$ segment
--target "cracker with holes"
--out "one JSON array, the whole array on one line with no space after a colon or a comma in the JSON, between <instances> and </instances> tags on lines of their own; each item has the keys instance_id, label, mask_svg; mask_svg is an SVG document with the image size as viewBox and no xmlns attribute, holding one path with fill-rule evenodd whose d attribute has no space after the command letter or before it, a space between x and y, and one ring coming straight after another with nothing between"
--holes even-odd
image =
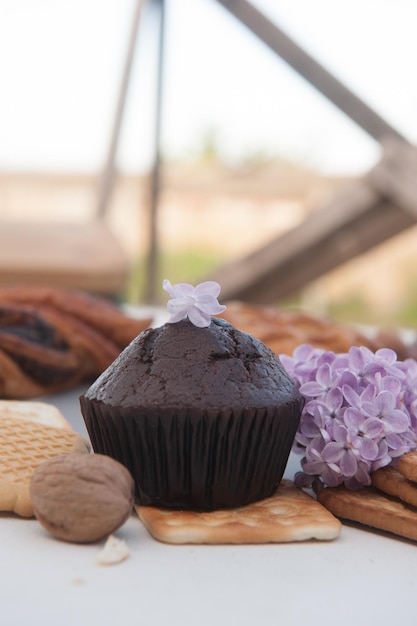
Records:
<instances>
[{"instance_id":1,"label":"cracker with holes","mask_svg":"<svg viewBox=\"0 0 417 626\"><path fill-rule=\"evenodd\" d=\"M88 453L90 449L89 443L80 435L72 430L71 426L54 406L42 402L2 401L0 405L0 511L10 511L22 516L29 517L33 515L33 510L29 490L30 480L35 469L44 461L55 456L76 452Z\"/></svg>"},{"instance_id":2,"label":"cracker with holes","mask_svg":"<svg viewBox=\"0 0 417 626\"><path fill-rule=\"evenodd\" d=\"M341 523L321 505L310 496L297 488L291 481L283 480L274 496L239 508L218 510L210 512L199 512L164 509L137 505L136 509L139 516L152 536L159 541L176 544L251 544L297 542L313 539L322 540L333 540L340 534Z\"/></svg>"}]
</instances>

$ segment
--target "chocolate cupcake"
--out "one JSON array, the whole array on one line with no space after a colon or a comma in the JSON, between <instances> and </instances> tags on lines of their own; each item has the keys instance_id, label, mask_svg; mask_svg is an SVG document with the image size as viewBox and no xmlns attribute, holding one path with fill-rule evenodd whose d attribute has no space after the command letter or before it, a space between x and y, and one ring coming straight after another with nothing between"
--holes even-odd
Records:
<instances>
[{"instance_id":1,"label":"chocolate cupcake","mask_svg":"<svg viewBox=\"0 0 417 626\"><path fill-rule=\"evenodd\" d=\"M201 310L196 312L198 301L188 301L187 319L143 331L120 355L80 399L82 412L95 452L112 456L128 468L135 479L135 497L139 504L185 509L208 510L240 506L269 496L275 491L283 475L302 410L303 400L275 354L260 341L240 331L225 321L207 316L208 305L200 304ZM177 296L170 301L172 310L181 298ZM174 320L185 315L175 310ZM203 326L202 318L210 324Z\"/></svg>"}]
</instances>

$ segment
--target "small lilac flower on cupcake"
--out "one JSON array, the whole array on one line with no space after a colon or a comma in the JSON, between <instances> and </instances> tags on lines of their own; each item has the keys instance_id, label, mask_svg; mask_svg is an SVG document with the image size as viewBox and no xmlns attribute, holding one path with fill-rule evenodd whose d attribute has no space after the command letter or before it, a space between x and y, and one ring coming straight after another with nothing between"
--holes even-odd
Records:
<instances>
[{"instance_id":1,"label":"small lilac flower on cupcake","mask_svg":"<svg viewBox=\"0 0 417 626\"><path fill-rule=\"evenodd\" d=\"M163 282L163 289L168 292L171 297L167 304L168 311L170 314L169 323L175 323L184 319L188 318L195 326L203 328L209 326L211 322L211 316L220 314L227 308L219 304L218 299L221 289L219 284L214 281L207 281L199 284L195 287L188 283L179 283L172 285L170 281L166 279Z\"/></svg>"}]
</instances>

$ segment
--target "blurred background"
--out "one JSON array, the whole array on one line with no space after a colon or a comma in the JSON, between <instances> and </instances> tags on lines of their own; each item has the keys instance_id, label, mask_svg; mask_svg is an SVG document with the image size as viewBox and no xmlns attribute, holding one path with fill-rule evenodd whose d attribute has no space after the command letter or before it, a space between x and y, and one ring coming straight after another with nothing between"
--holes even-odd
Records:
<instances>
[{"instance_id":1,"label":"blurred background","mask_svg":"<svg viewBox=\"0 0 417 626\"><path fill-rule=\"evenodd\" d=\"M101 218L127 261L127 275L118 295L127 302L146 302L149 295L146 284L153 227L157 238L157 277L152 297L165 299L160 288L163 276L176 281L197 282L217 268L251 253L297 226L331 200L339 190L355 183L381 160L381 146L272 51L215 0L165 0L164 59L160 127L156 127L160 0L143 2L118 142L114 155L114 171L103 214L99 214L126 59L137 3L133 0L0 0L0 236L11 226L76 224L80 229ZM412 0L351 0L345 3L328 0L251 0L253 4L412 143L417 141L417 82L415 78L417 4ZM417 322L417 226L411 228L317 278L284 300L273 300L284 307L296 305L346 321L414 326ZM155 134L160 133L158 146L157 223L152 225L152 169L155 162ZM30 261L29 245L16 238L12 247ZM94 261L107 257L105 245Z\"/></svg>"}]
</instances>

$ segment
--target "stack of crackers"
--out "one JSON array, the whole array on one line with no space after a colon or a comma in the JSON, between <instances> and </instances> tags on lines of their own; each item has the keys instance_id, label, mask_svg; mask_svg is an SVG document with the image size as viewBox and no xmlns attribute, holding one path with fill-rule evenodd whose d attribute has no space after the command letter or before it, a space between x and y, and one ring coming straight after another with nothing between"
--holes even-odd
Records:
<instances>
[{"instance_id":1,"label":"stack of crackers","mask_svg":"<svg viewBox=\"0 0 417 626\"><path fill-rule=\"evenodd\" d=\"M359 523L369 527L392 533L399 536L416 541L417 537L417 451L413 451L400 458L396 466L391 465L375 471L372 475L372 487L366 487L357 491L351 491L342 486L331 488L325 488L318 491L317 498L329 511L339 518Z\"/></svg>"}]
</instances>

